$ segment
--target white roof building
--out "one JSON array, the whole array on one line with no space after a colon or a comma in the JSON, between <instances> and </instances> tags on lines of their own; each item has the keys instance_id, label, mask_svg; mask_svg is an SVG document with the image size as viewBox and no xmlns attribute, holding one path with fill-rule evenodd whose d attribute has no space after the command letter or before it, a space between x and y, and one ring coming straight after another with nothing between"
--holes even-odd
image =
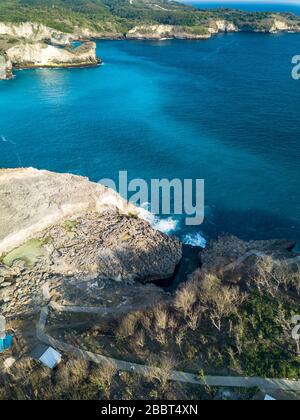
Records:
<instances>
[{"instance_id":1,"label":"white roof building","mask_svg":"<svg viewBox=\"0 0 300 420\"><path fill-rule=\"evenodd\" d=\"M275 401L277 400L269 395L266 395L264 399L266 401Z\"/></svg>"},{"instance_id":2,"label":"white roof building","mask_svg":"<svg viewBox=\"0 0 300 420\"><path fill-rule=\"evenodd\" d=\"M40 362L45 366L51 369L55 368L61 361L62 359L62 355L54 349L52 347L40 346L34 350L31 354L32 357L36 360Z\"/></svg>"}]
</instances>

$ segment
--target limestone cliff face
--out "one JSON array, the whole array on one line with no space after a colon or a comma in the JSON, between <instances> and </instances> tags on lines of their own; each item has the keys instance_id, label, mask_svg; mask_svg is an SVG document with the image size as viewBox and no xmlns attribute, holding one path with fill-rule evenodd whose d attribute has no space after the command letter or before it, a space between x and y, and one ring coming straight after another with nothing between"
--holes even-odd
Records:
<instances>
[{"instance_id":1,"label":"limestone cliff face","mask_svg":"<svg viewBox=\"0 0 300 420\"><path fill-rule=\"evenodd\" d=\"M26 22L18 24L12 23L6 23L0 22L0 36L8 36L13 38L24 39L33 42L38 42L47 40L54 44L63 45L70 44L73 38L71 34L67 34L48 27L44 25L30 22Z\"/></svg>"},{"instance_id":2,"label":"limestone cliff face","mask_svg":"<svg viewBox=\"0 0 300 420\"><path fill-rule=\"evenodd\" d=\"M43 300L42 287L49 282L59 293L59 299L66 299L70 289L75 290L70 298L77 296L82 301L85 294L88 301L84 306L92 305L107 294L109 302L120 294L120 303L113 312L117 312L121 304L129 304L134 294L143 306L152 295L152 300L158 297L155 286L152 291L151 285L144 287L139 284L172 276L182 256L182 247L179 241L153 229L150 224L138 217L138 209L122 199L117 193L99 184L93 183L85 178L68 174L59 174L30 169L22 169L0 170L0 312L6 315L30 311L41 305Z\"/></svg>"},{"instance_id":3,"label":"limestone cliff face","mask_svg":"<svg viewBox=\"0 0 300 420\"><path fill-rule=\"evenodd\" d=\"M236 32L240 30L231 22L224 20L215 20L210 22L209 27L208 29L209 33L214 34L222 32Z\"/></svg>"},{"instance_id":4,"label":"limestone cliff face","mask_svg":"<svg viewBox=\"0 0 300 420\"><path fill-rule=\"evenodd\" d=\"M272 25L269 30L270 33L286 32L290 31L295 32L299 32L300 30L299 26L298 25L294 25L286 21L275 18L274 19Z\"/></svg>"},{"instance_id":5,"label":"limestone cliff face","mask_svg":"<svg viewBox=\"0 0 300 420\"><path fill-rule=\"evenodd\" d=\"M122 39L124 38L124 34L118 31L116 27L113 25L108 24L101 30L95 30L87 28L75 27L73 33L72 31L72 35L75 39L79 40L94 39Z\"/></svg>"},{"instance_id":6,"label":"limestone cliff face","mask_svg":"<svg viewBox=\"0 0 300 420\"><path fill-rule=\"evenodd\" d=\"M79 66L96 65L98 62L96 55L96 44L92 42L88 42L75 49L65 49L42 43L33 43L35 44L24 43L18 44L6 51L7 56L14 66L18 68L45 67L66 67Z\"/></svg>"},{"instance_id":7,"label":"limestone cliff face","mask_svg":"<svg viewBox=\"0 0 300 420\"><path fill-rule=\"evenodd\" d=\"M211 20L208 25L204 28L202 32L197 31L197 28L180 26L168 25L143 25L137 26L130 30L126 33L126 38L133 39L161 39L165 38L186 39L208 39L212 34L216 34L222 32L236 32L240 30L231 22L224 20Z\"/></svg>"},{"instance_id":8,"label":"limestone cliff face","mask_svg":"<svg viewBox=\"0 0 300 420\"><path fill-rule=\"evenodd\" d=\"M70 238L63 229L64 235L56 226L69 219L78 220L72 227L82 225L82 230L78 229L77 239L72 237L74 246L70 254L69 266L77 266L80 254L82 262L90 261L87 266L97 267L97 261L101 261L101 269L105 276L115 278L119 276L124 277L158 278L172 275L176 265L181 257L181 246L177 240L170 238L151 228L150 224L138 217L138 209L124 200L114 191L99 184L93 183L84 178L68 174L59 174L31 169L18 169L14 170L0 170L0 254L6 254L20 246L27 241L34 239L47 232L57 244L56 248L65 241L70 242ZM140 265L137 269L139 257L141 260ZM71 262L75 251L76 257ZM71 250L67 247L66 254Z\"/></svg>"},{"instance_id":9,"label":"limestone cliff face","mask_svg":"<svg viewBox=\"0 0 300 420\"><path fill-rule=\"evenodd\" d=\"M63 175L29 168L27 169L8 169L0 170L0 253L7 252L21 244L49 226L56 223L65 218L87 211L100 211L111 208L125 214L136 209L122 199L119 195L101 185L90 182L85 178L74 176L69 174Z\"/></svg>"},{"instance_id":10,"label":"limestone cliff face","mask_svg":"<svg viewBox=\"0 0 300 420\"><path fill-rule=\"evenodd\" d=\"M12 76L12 64L10 60L9 61L5 55L0 55L0 80L7 80L11 78Z\"/></svg>"},{"instance_id":11,"label":"limestone cliff face","mask_svg":"<svg viewBox=\"0 0 300 420\"><path fill-rule=\"evenodd\" d=\"M210 33L204 34L200 34L194 33L187 28L182 26L166 25L141 25L133 28L126 33L126 38L131 39L154 39L152 40L168 38L183 39L206 39L210 37Z\"/></svg>"},{"instance_id":12,"label":"limestone cliff face","mask_svg":"<svg viewBox=\"0 0 300 420\"><path fill-rule=\"evenodd\" d=\"M250 26L247 24L238 26L232 22L225 19L211 20L203 27L201 31L196 27L189 27L169 25L152 25L148 24L136 26L127 32L126 38L131 39L151 39L155 40L167 38L188 39L208 39L213 35L219 33L223 33L243 31L260 32L272 33L293 31L294 32L300 32L300 29L297 23L295 23L274 17L275 18L264 21L263 24Z\"/></svg>"}]
</instances>

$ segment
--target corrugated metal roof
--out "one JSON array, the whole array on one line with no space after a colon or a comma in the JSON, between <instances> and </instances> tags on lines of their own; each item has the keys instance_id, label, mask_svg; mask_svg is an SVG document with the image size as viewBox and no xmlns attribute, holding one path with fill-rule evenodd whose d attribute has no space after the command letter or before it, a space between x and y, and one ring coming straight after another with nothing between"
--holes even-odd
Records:
<instances>
[{"instance_id":1,"label":"corrugated metal roof","mask_svg":"<svg viewBox=\"0 0 300 420\"><path fill-rule=\"evenodd\" d=\"M43 353L43 355L39 358L40 362L51 369L52 369L58 365L61 361L62 356L57 351L50 347Z\"/></svg>"},{"instance_id":2,"label":"corrugated metal roof","mask_svg":"<svg viewBox=\"0 0 300 420\"><path fill-rule=\"evenodd\" d=\"M266 401L276 401L274 400L276 399L271 396L270 395L266 395L264 399Z\"/></svg>"}]
</instances>

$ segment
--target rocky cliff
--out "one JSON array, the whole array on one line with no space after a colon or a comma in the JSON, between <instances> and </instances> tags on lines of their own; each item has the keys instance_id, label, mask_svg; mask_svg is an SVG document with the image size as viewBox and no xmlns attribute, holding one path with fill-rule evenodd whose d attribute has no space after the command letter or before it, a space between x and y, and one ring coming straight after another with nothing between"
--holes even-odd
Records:
<instances>
[{"instance_id":1,"label":"rocky cliff","mask_svg":"<svg viewBox=\"0 0 300 420\"><path fill-rule=\"evenodd\" d=\"M287 21L282 19L275 18L271 20L270 25L268 32L272 33L285 32L290 32L288 31L295 32L299 32L300 30L300 29L299 25L295 24L291 24L291 23Z\"/></svg>"},{"instance_id":2,"label":"rocky cliff","mask_svg":"<svg viewBox=\"0 0 300 420\"><path fill-rule=\"evenodd\" d=\"M190 29L185 27L172 25L141 25L133 28L127 32L126 37L128 39L149 39L156 40L168 38L181 39L206 39L210 37L210 33L200 33L194 32Z\"/></svg>"},{"instance_id":3,"label":"rocky cliff","mask_svg":"<svg viewBox=\"0 0 300 420\"><path fill-rule=\"evenodd\" d=\"M96 56L96 44L93 42L88 42L74 49L62 48L55 47L55 46L42 43L32 43L34 44L24 43L18 44L7 50L6 54L8 58L12 63L14 67L19 68L46 67L62 67L85 66L97 65L99 61Z\"/></svg>"},{"instance_id":4,"label":"rocky cliff","mask_svg":"<svg viewBox=\"0 0 300 420\"><path fill-rule=\"evenodd\" d=\"M223 33L234 32L238 32L239 30L237 26L232 22L225 20L211 20L208 26L208 31L210 34Z\"/></svg>"},{"instance_id":5,"label":"rocky cliff","mask_svg":"<svg viewBox=\"0 0 300 420\"><path fill-rule=\"evenodd\" d=\"M6 314L26 311L39 305L42 298L41 289L44 283L48 281L57 288L65 290L72 284L76 288L78 284L85 284L85 291L90 290L95 299L95 290L107 287L109 291L115 284L131 284L138 281L143 283L172 276L181 259L182 249L180 242L155 230L146 222L138 217L138 209L126 202L115 192L99 184L95 184L84 178L67 174L59 174L31 169L0 170L0 311Z\"/></svg>"},{"instance_id":6,"label":"rocky cliff","mask_svg":"<svg viewBox=\"0 0 300 420\"><path fill-rule=\"evenodd\" d=\"M238 27L233 23L225 20L211 20L206 26L200 27L191 27L176 25L143 25L137 26L128 31L125 38L132 39L162 39L166 38L183 39L207 39L211 37L211 35L216 34L222 32L235 32L239 31Z\"/></svg>"},{"instance_id":7,"label":"rocky cliff","mask_svg":"<svg viewBox=\"0 0 300 420\"><path fill-rule=\"evenodd\" d=\"M64 33L48 27L44 25L37 23L30 22L16 23L8 23L0 22L0 37L5 37L16 38L22 40L26 40L30 42L38 42L46 40L53 44L61 45L65 45L70 44L73 39L71 34Z\"/></svg>"},{"instance_id":8,"label":"rocky cliff","mask_svg":"<svg viewBox=\"0 0 300 420\"><path fill-rule=\"evenodd\" d=\"M0 80L7 80L11 78L12 76L12 64L5 54L4 55L0 55Z\"/></svg>"},{"instance_id":9,"label":"rocky cliff","mask_svg":"<svg viewBox=\"0 0 300 420\"><path fill-rule=\"evenodd\" d=\"M235 23L232 21L225 19L211 19L203 25L197 26L165 25L155 25L147 24L136 26L128 31L125 36L129 39L150 39L157 40L166 38L183 39L209 39L213 34L244 31L255 32L274 33L285 32L300 32L300 27L298 23L277 17L271 17L262 22L252 22L252 24L241 22Z\"/></svg>"},{"instance_id":10,"label":"rocky cliff","mask_svg":"<svg viewBox=\"0 0 300 420\"><path fill-rule=\"evenodd\" d=\"M96 44L92 42L85 42L80 46L76 48L71 48L71 42L75 39L83 38L77 34L71 34L58 31L41 24L29 22L17 24L0 22L0 79L7 79L11 78L13 68L52 67L62 67L93 66L100 62L96 55Z\"/></svg>"}]
</instances>

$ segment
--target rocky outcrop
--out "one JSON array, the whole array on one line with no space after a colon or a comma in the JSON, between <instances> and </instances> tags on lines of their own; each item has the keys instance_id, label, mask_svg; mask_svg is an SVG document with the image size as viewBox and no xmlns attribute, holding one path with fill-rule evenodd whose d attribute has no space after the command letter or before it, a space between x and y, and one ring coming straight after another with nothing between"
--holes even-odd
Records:
<instances>
[{"instance_id":1,"label":"rocky outcrop","mask_svg":"<svg viewBox=\"0 0 300 420\"><path fill-rule=\"evenodd\" d=\"M31 44L27 43L23 44L18 44L7 50L6 53L8 58L12 63L14 67L19 68L46 67L68 67L97 65L99 61L96 56L96 44L93 42L88 42L74 49L60 48L50 45L42 43L37 43Z\"/></svg>"},{"instance_id":2,"label":"rocky outcrop","mask_svg":"<svg viewBox=\"0 0 300 420\"><path fill-rule=\"evenodd\" d=\"M213 274L231 282L237 282L244 281L251 275L253 267L256 265L256 261L271 258L275 265L281 264L285 267L285 271L288 273L289 269L293 270L300 265L300 253L294 252L295 244L297 243L282 239L276 240L254 241L244 241L232 235L223 235L216 240L210 242L207 248L201 252L202 271Z\"/></svg>"},{"instance_id":3,"label":"rocky outcrop","mask_svg":"<svg viewBox=\"0 0 300 420\"><path fill-rule=\"evenodd\" d=\"M27 22L16 24L18 23L8 23L0 22L0 36L3 37L3 36L20 39L26 40L30 42L35 42L48 41L54 44L61 45L65 45L69 44L73 39L73 35L58 31L54 29L38 23Z\"/></svg>"},{"instance_id":4,"label":"rocky outcrop","mask_svg":"<svg viewBox=\"0 0 300 420\"><path fill-rule=\"evenodd\" d=\"M41 24L29 22L17 24L5 23L0 23L0 49L3 55L0 59L0 79L7 79L11 77L13 67L18 68L51 67L67 67L90 66L97 65L100 61L96 55L96 44L92 42L86 42L76 48L71 48L71 42L82 37L72 34L70 34L58 31Z\"/></svg>"},{"instance_id":5,"label":"rocky outcrop","mask_svg":"<svg viewBox=\"0 0 300 420\"><path fill-rule=\"evenodd\" d=\"M210 22L208 29L208 32L212 34L221 33L236 32L240 31L239 30L235 24L231 22L224 20L215 20Z\"/></svg>"},{"instance_id":6,"label":"rocky outcrop","mask_svg":"<svg viewBox=\"0 0 300 420\"><path fill-rule=\"evenodd\" d=\"M211 20L206 24L201 27L194 27L167 25L143 25L137 26L128 31L125 38L132 39L162 39L166 38L185 39L208 39L213 35L219 33L237 32L244 29L237 27L233 22L223 19L219 19L215 20Z\"/></svg>"},{"instance_id":7,"label":"rocky outcrop","mask_svg":"<svg viewBox=\"0 0 300 420\"><path fill-rule=\"evenodd\" d=\"M292 23L281 19L275 18L274 18L272 22L272 24L269 30L270 33L287 32L289 31L294 32L299 32L300 30L299 25L293 24Z\"/></svg>"},{"instance_id":8,"label":"rocky outcrop","mask_svg":"<svg viewBox=\"0 0 300 420\"><path fill-rule=\"evenodd\" d=\"M101 185L90 182L85 178L68 174L64 175L29 168L27 169L8 169L0 170L0 254L15 248L50 226L72 216L88 211L103 211L112 209L121 213L126 214L135 210L133 206L121 199L119 195L112 190L108 189Z\"/></svg>"},{"instance_id":9,"label":"rocky outcrop","mask_svg":"<svg viewBox=\"0 0 300 420\"><path fill-rule=\"evenodd\" d=\"M179 241L153 229L150 224L138 217L138 209L125 201L115 192L99 184L93 183L84 178L67 174L59 174L31 169L0 170L0 311L8 315L33 309L41 304L41 286L48 281L61 291L79 285L88 287L92 299L104 287L109 290L117 284L131 284L137 281L144 283L172 276L182 256L182 247Z\"/></svg>"},{"instance_id":10,"label":"rocky outcrop","mask_svg":"<svg viewBox=\"0 0 300 420\"><path fill-rule=\"evenodd\" d=\"M0 80L7 80L11 78L12 76L12 64L10 60L5 56L7 55L0 55Z\"/></svg>"},{"instance_id":11,"label":"rocky outcrop","mask_svg":"<svg viewBox=\"0 0 300 420\"><path fill-rule=\"evenodd\" d=\"M99 30L81 27L75 27L72 33L72 36L77 40L101 39L108 39L112 40L117 39L124 39L124 33L119 32L115 26L111 24L107 23L106 26L102 30L98 29Z\"/></svg>"},{"instance_id":12,"label":"rocky outcrop","mask_svg":"<svg viewBox=\"0 0 300 420\"><path fill-rule=\"evenodd\" d=\"M166 25L141 25L133 28L126 33L126 38L131 39L148 39L157 40L169 38L172 39L206 39L210 37L210 33L193 33L191 29L182 26Z\"/></svg>"}]
</instances>

